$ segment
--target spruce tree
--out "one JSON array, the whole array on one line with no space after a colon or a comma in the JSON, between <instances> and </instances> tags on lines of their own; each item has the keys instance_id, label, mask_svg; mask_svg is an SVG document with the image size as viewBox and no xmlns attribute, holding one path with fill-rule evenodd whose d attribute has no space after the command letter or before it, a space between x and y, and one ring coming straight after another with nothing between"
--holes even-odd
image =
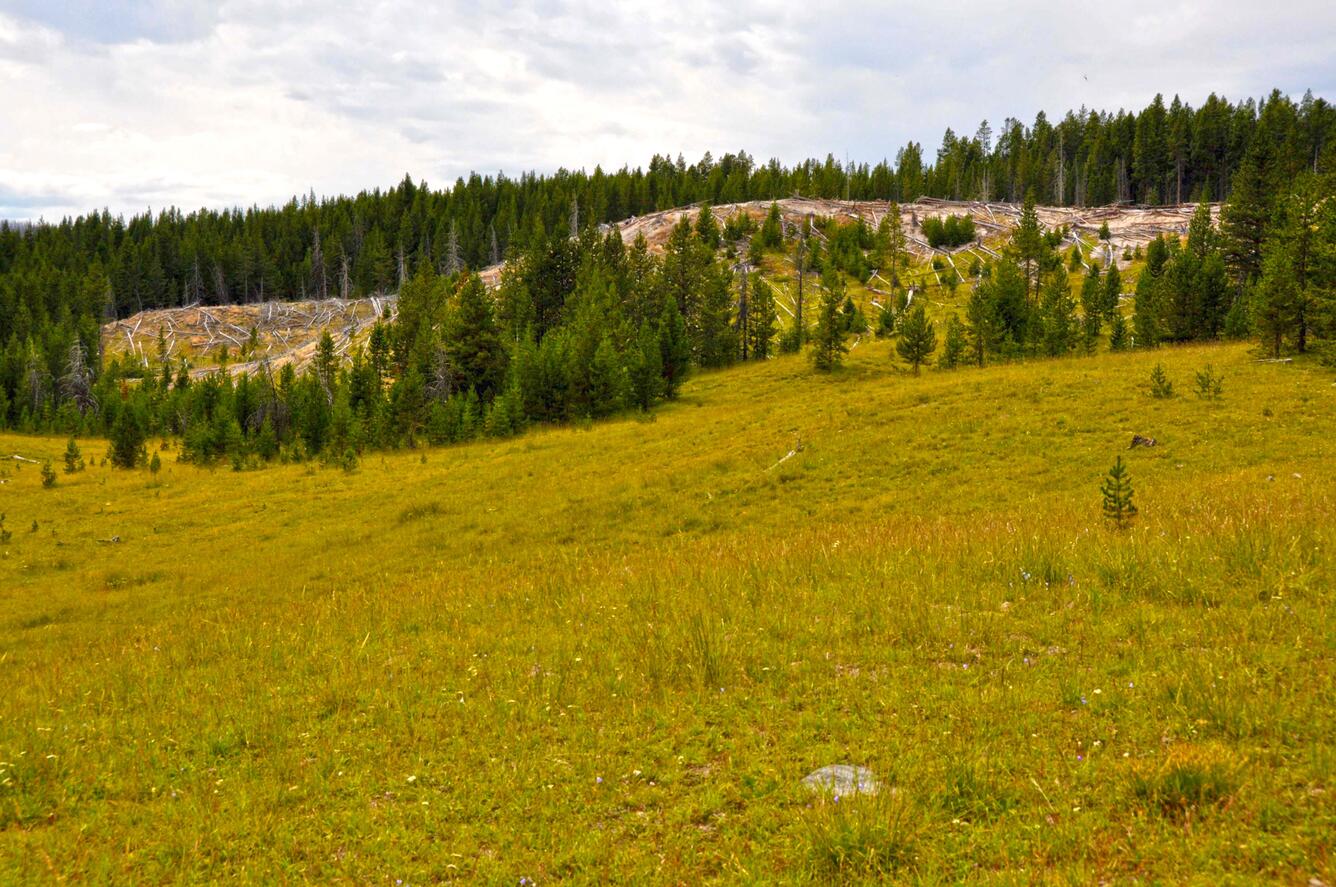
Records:
<instances>
[{"instance_id":1,"label":"spruce tree","mask_svg":"<svg viewBox=\"0 0 1336 887\"><path fill-rule=\"evenodd\" d=\"M901 319L899 334L896 344L896 349L900 356L913 367L915 375L920 374L920 365L929 361L929 357L936 348L937 343L934 325L927 319L923 304L921 300Z\"/></svg>"},{"instance_id":2,"label":"spruce tree","mask_svg":"<svg viewBox=\"0 0 1336 887\"><path fill-rule=\"evenodd\" d=\"M42 484L44 488L51 488L55 486L57 478L57 474L52 466L51 460L47 459L43 464L41 470L41 474Z\"/></svg>"}]
</instances>

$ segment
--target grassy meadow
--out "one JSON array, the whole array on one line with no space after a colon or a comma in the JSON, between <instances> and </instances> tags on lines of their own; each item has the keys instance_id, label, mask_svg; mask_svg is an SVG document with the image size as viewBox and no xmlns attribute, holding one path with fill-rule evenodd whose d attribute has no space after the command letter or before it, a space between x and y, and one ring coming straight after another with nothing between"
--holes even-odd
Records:
<instances>
[{"instance_id":1,"label":"grassy meadow","mask_svg":"<svg viewBox=\"0 0 1336 887\"><path fill-rule=\"evenodd\" d=\"M1245 345L1217 345L910 375L885 343L863 340L840 373L818 377L800 357L694 376L678 401L648 418L532 432L510 441L366 456L354 473L302 464L238 473L179 464L170 448L158 477L95 465L43 489L37 465L0 462L0 508L10 535L0 553L0 883L280 883L822 882L888 879L922 883L1281 882L1334 881L1336 710L1332 592L1336 569L1336 375L1312 363L1258 364ZM837 762L870 766L884 787L876 797L813 797L799 782L812 769ZM1103 526L1098 484L1119 454L1129 465L1140 515L1125 533ZM0 436L0 453L61 460L65 439ZM1192 374L1211 362L1225 379L1219 401L1195 397ZM1152 399L1148 375L1162 361L1178 396ZM1155 448L1127 450L1133 433L1157 438ZM82 441L84 455L100 461L106 442Z\"/></svg>"}]
</instances>

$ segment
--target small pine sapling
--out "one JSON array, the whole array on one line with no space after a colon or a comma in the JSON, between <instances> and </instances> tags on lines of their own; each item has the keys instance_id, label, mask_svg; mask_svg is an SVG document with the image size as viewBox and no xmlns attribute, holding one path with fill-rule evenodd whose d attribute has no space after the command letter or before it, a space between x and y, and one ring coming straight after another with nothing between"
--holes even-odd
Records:
<instances>
[{"instance_id":1,"label":"small pine sapling","mask_svg":"<svg viewBox=\"0 0 1336 887\"><path fill-rule=\"evenodd\" d=\"M1161 364L1157 363L1152 372L1151 377L1152 384L1151 393L1153 397L1160 399L1169 398L1173 396L1173 386L1171 381L1167 377Z\"/></svg>"},{"instance_id":2,"label":"small pine sapling","mask_svg":"<svg viewBox=\"0 0 1336 887\"><path fill-rule=\"evenodd\" d=\"M68 474L72 474L84 470L85 466L80 450L74 438L70 437L64 456L64 471Z\"/></svg>"},{"instance_id":3,"label":"small pine sapling","mask_svg":"<svg viewBox=\"0 0 1336 887\"><path fill-rule=\"evenodd\" d=\"M56 485L57 475L49 459L44 462L41 472L42 484L44 488L51 488Z\"/></svg>"},{"instance_id":4,"label":"small pine sapling","mask_svg":"<svg viewBox=\"0 0 1336 887\"><path fill-rule=\"evenodd\" d=\"M161 468L161 460L158 451L155 450L148 466L151 474L155 479Z\"/></svg>"},{"instance_id":5,"label":"small pine sapling","mask_svg":"<svg viewBox=\"0 0 1336 887\"><path fill-rule=\"evenodd\" d=\"M1138 512L1132 501L1133 489L1125 466L1120 455L1101 485L1102 509L1105 519L1117 529L1125 529Z\"/></svg>"},{"instance_id":6,"label":"small pine sapling","mask_svg":"<svg viewBox=\"0 0 1336 887\"><path fill-rule=\"evenodd\" d=\"M1196 384L1196 392L1199 398L1206 399L1219 399L1222 394L1222 377L1216 374L1212 364L1207 364L1205 368L1195 374Z\"/></svg>"},{"instance_id":7,"label":"small pine sapling","mask_svg":"<svg viewBox=\"0 0 1336 887\"><path fill-rule=\"evenodd\" d=\"M0 513L0 544L8 543L12 537L12 532L7 529L4 525L5 517L5 513Z\"/></svg>"}]
</instances>

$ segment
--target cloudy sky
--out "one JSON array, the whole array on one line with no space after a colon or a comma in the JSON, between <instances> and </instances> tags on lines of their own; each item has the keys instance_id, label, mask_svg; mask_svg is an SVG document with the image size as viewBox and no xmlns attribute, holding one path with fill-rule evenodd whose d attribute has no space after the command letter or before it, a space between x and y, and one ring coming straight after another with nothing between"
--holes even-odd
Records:
<instances>
[{"instance_id":1,"label":"cloudy sky","mask_svg":"<svg viewBox=\"0 0 1336 887\"><path fill-rule=\"evenodd\" d=\"M0 218L58 218L100 207L127 213L174 204L188 208L276 203L296 193L335 194L395 184L406 172L439 187L467 173L645 165L655 152L688 157L745 149L758 159L835 155L871 161L891 156L909 138L935 149L946 126L971 134L979 122L1080 107L1141 107L1159 90L1197 104L1213 90L1234 99L1279 88L1299 97L1305 88L1336 101L1336 6L1329 2L1124 0L1114 4L903 2L562 3L322 2L299 0L0 0Z\"/></svg>"}]
</instances>

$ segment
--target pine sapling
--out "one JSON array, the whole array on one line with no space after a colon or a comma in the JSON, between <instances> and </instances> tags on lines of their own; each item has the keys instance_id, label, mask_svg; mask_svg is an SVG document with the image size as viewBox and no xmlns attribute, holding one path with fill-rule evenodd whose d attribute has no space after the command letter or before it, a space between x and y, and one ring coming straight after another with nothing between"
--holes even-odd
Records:
<instances>
[{"instance_id":1,"label":"pine sapling","mask_svg":"<svg viewBox=\"0 0 1336 887\"><path fill-rule=\"evenodd\" d=\"M1125 529L1138 512L1132 501L1133 489L1125 466L1120 455L1101 485L1103 516L1117 529Z\"/></svg>"},{"instance_id":2,"label":"pine sapling","mask_svg":"<svg viewBox=\"0 0 1336 887\"><path fill-rule=\"evenodd\" d=\"M1216 375L1212 364L1207 364L1205 368L1195 374L1196 384L1196 392L1199 398L1208 399L1219 399L1222 394L1222 376Z\"/></svg>"},{"instance_id":3,"label":"pine sapling","mask_svg":"<svg viewBox=\"0 0 1336 887\"><path fill-rule=\"evenodd\" d=\"M51 461L49 459L44 462L41 472L42 484L44 488L51 488L55 486L57 478L55 470L53 469Z\"/></svg>"},{"instance_id":4,"label":"pine sapling","mask_svg":"<svg viewBox=\"0 0 1336 887\"><path fill-rule=\"evenodd\" d=\"M70 437L64 456L64 471L68 474L72 474L84 470L85 464L78 446L74 438Z\"/></svg>"},{"instance_id":5,"label":"pine sapling","mask_svg":"<svg viewBox=\"0 0 1336 887\"><path fill-rule=\"evenodd\" d=\"M1152 396L1161 399L1173 397L1173 386L1171 381L1167 377L1161 364L1157 363L1154 368L1151 375L1152 386L1151 391Z\"/></svg>"}]
</instances>

